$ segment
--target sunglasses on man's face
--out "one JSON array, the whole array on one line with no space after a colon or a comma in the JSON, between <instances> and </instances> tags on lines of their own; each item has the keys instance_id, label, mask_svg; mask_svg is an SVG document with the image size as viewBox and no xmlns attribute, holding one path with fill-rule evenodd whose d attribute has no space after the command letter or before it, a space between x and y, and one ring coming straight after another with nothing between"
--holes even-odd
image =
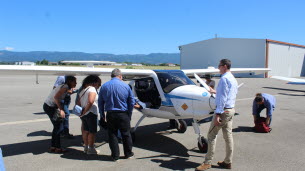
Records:
<instances>
[{"instance_id":1,"label":"sunglasses on man's face","mask_svg":"<svg viewBox=\"0 0 305 171\"><path fill-rule=\"evenodd\" d=\"M225 65L222 64L219 64L218 67L218 68Z\"/></svg>"}]
</instances>

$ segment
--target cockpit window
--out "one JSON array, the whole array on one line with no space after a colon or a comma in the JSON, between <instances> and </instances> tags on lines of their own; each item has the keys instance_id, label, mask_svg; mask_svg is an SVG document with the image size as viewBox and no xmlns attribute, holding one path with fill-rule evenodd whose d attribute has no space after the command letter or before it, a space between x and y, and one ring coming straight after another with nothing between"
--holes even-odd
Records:
<instances>
[{"instance_id":1,"label":"cockpit window","mask_svg":"<svg viewBox=\"0 0 305 171\"><path fill-rule=\"evenodd\" d=\"M186 85L195 85L182 71L176 70L178 71L155 71L157 75L164 93L168 93L172 91L174 89L181 86Z\"/></svg>"}]
</instances>

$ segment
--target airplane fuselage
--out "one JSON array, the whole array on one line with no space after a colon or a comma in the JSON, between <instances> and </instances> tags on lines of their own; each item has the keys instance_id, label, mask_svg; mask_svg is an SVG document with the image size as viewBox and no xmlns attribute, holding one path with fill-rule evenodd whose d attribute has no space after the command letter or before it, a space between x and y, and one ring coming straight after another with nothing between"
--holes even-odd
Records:
<instances>
[{"instance_id":1,"label":"airplane fuselage","mask_svg":"<svg viewBox=\"0 0 305 171\"><path fill-rule=\"evenodd\" d=\"M215 100L213 96L203 87L198 86L185 75L182 71L178 70L157 70L151 77L147 78L143 78L135 81L130 84L134 89L135 96L141 101L148 103L152 103L150 107L146 107L141 110L142 113L148 117L155 117L169 119L188 119L186 118L202 119L208 116L209 113L214 110L215 106Z\"/></svg>"}]
</instances>

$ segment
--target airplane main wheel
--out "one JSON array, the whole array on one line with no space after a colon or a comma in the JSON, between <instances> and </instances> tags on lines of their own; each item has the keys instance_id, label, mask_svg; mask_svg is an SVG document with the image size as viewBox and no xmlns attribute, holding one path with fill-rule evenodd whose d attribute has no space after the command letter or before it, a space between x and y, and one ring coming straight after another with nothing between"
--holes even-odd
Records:
<instances>
[{"instance_id":1,"label":"airplane main wheel","mask_svg":"<svg viewBox=\"0 0 305 171\"><path fill-rule=\"evenodd\" d=\"M197 143L200 152L205 153L207 153L208 147L208 143L206 138L202 137L201 136L201 140L202 146L198 141L198 145Z\"/></svg>"},{"instance_id":2,"label":"airplane main wheel","mask_svg":"<svg viewBox=\"0 0 305 171\"><path fill-rule=\"evenodd\" d=\"M179 133L184 133L187 129L187 125L185 121L183 120L179 120L179 124L180 123L179 125L176 121L175 123L176 129L177 129Z\"/></svg>"}]
</instances>

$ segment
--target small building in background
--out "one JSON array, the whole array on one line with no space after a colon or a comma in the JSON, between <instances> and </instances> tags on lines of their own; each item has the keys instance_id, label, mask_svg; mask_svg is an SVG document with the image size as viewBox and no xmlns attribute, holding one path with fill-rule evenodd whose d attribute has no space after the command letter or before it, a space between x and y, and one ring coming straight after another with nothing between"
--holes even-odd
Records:
<instances>
[{"instance_id":1,"label":"small building in background","mask_svg":"<svg viewBox=\"0 0 305 171\"><path fill-rule=\"evenodd\" d=\"M48 65L58 65L58 62L48 62Z\"/></svg>"},{"instance_id":2,"label":"small building in background","mask_svg":"<svg viewBox=\"0 0 305 171\"><path fill-rule=\"evenodd\" d=\"M112 65L116 66L127 66L127 64L125 63L116 63Z\"/></svg>"},{"instance_id":3,"label":"small building in background","mask_svg":"<svg viewBox=\"0 0 305 171\"><path fill-rule=\"evenodd\" d=\"M36 64L37 63L26 61L22 61L20 62L15 62L15 65L22 65L31 66L35 66Z\"/></svg>"},{"instance_id":4,"label":"small building in background","mask_svg":"<svg viewBox=\"0 0 305 171\"><path fill-rule=\"evenodd\" d=\"M283 42L267 39L252 39L230 38L215 38L188 44L179 46L181 69L203 69L212 66L217 68L219 61L224 58L230 59L232 62L232 67L237 68L269 68L272 70L266 74L259 75L254 77L268 77L273 76L296 77L305 76L305 46L291 43Z\"/></svg>"},{"instance_id":5,"label":"small building in background","mask_svg":"<svg viewBox=\"0 0 305 171\"><path fill-rule=\"evenodd\" d=\"M142 66L142 64L131 64L131 66Z\"/></svg>"},{"instance_id":6,"label":"small building in background","mask_svg":"<svg viewBox=\"0 0 305 171\"><path fill-rule=\"evenodd\" d=\"M175 64L171 63L167 63L167 66L173 67L176 66Z\"/></svg>"}]
</instances>

